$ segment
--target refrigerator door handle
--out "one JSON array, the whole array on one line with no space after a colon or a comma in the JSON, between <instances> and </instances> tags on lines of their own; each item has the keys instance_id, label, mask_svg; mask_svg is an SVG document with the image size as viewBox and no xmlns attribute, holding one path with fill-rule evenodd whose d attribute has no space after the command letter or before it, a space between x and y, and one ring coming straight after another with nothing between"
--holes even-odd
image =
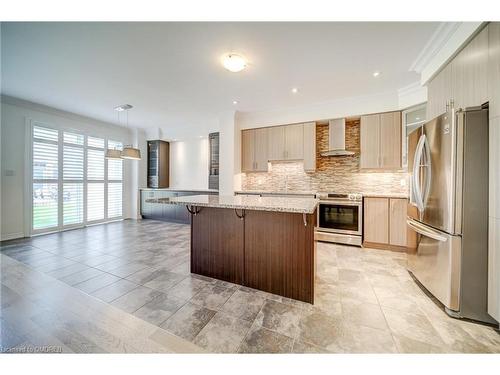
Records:
<instances>
[{"instance_id":1,"label":"refrigerator door handle","mask_svg":"<svg viewBox=\"0 0 500 375\"><path fill-rule=\"evenodd\" d=\"M419 140L417 146L414 158L412 179L414 196L416 205L419 211L422 212L424 208L424 204L423 202L422 195L420 187L420 173L421 159L424 146L425 142L425 135L422 135Z\"/></svg>"},{"instance_id":2,"label":"refrigerator door handle","mask_svg":"<svg viewBox=\"0 0 500 375\"><path fill-rule=\"evenodd\" d=\"M433 239L442 242L446 242L448 238L444 236L438 232L427 227L421 224L412 219L407 219L407 225L411 228L416 232L422 235Z\"/></svg>"},{"instance_id":3,"label":"refrigerator door handle","mask_svg":"<svg viewBox=\"0 0 500 375\"><path fill-rule=\"evenodd\" d=\"M427 139L424 134L424 143L423 148L425 151L425 159L424 164L427 169L425 176L424 190L422 196L422 202L424 209L428 199L430 192L431 184L432 170L430 150L430 147L428 139Z\"/></svg>"}]
</instances>

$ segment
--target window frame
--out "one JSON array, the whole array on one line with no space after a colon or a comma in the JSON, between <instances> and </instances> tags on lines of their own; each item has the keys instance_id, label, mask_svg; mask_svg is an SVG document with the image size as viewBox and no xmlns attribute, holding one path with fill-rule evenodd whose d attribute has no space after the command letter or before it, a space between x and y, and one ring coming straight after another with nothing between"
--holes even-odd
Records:
<instances>
[{"instance_id":1,"label":"window frame","mask_svg":"<svg viewBox=\"0 0 500 375\"><path fill-rule=\"evenodd\" d=\"M126 143L122 141L116 141L117 137L99 136L68 127L55 126L51 124L26 118L26 133L28 142L26 143L25 152L26 159L30 166L25 169L25 180L30 182L25 187L25 230L29 236L56 232L73 229L80 228L91 225L123 220L125 203L124 200L124 182L125 178L124 173L125 169L122 160L122 173L121 180L108 180L108 160L105 156L108 145L108 141L118 142L122 144ZM34 137L34 131L35 127L40 127L58 131L58 141L40 140L41 142L53 144L57 144L58 166L58 175L57 181L54 179L34 179L34 163L33 152L34 142L40 141ZM57 209L57 225L47 228L35 229L33 219L34 219L33 210L34 206L33 197L33 187L35 183L45 183L57 183L58 188ZM73 223L64 225L64 183L82 183L83 187L83 219L81 223ZM83 180L68 179L64 179L64 145L74 147L78 147L83 149ZM104 218L91 221L87 220L88 208L87 199L88 183L104 183ZM104 155L104 179L89 181L87 176L88 156L88 148L103 151ZM121 183L121 216L108 217L108 183ZM79 145L72 143L64 143L64 132L84 136L83 145ZM104 139L104 145L103 149L90 146L87 144L88 137L99 138Z\"/></svg>"}]
</instances>

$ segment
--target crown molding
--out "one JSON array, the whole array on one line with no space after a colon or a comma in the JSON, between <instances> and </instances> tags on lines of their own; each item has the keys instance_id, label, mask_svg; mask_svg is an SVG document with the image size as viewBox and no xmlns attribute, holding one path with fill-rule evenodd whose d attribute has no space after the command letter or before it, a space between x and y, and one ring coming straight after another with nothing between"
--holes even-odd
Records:
<instances>
[{"instance_id":1,"label":"crown molding","mask_svg":"<svg viewBox=\"0 0 500 375\"><path fill-rule=\"evenodd\" d=\"M104 121L91 117L70 112L64 110L38 103L30 101L24 99L3 94L0 94L0 102L3 103L25 108L32 110L38 111L62 117L75 121L87 123L92 123L96 125L100 125L113 128L122 130L127 129L126 127L117 124ZM131 127L128 129L133 129Z\"/></svg>"},{"instance_id":2,"label":"crown molding","mask_svg":"<svg viewBox=\"0 0 500 375\"><path fill-rule=\"evenodd\" d=\"M427 87L422 85L419 80L402 88L398 89L398 97L399 109L405 109L416 105L421 104L427 101Z\"/></svg>"},{"instance_id":3,"label":"crown molding","mask_svg":"<svg viewBox=\"0 0 500 375\"><path fill-rule=\"evenodd\" d=\"M420 74L423 70L442 48L459 27L461 22L441 22L436 30L430 38L420 53L410 67L410 71L416 72Z\"/></svg>"},{"instance_id":4,"label":"crown molding","mask_svg":"<svg viewBox=\"0 0 500 375\"><path fill-rule=\"evenodd\" d=\"M477 32L485 23L483 22L442 22L426 44L423 49L412 64L409 70L421 74L421 84L424 85L438 73L442 67L452 59L458 52Z\"/></svg>"}]
</instances>

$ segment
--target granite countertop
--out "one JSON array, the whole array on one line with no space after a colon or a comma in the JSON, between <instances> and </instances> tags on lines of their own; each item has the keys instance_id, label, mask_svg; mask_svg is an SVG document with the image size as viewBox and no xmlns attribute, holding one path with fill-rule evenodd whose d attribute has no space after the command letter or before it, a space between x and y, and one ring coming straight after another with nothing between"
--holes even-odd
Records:
<instances>
[{"instance_id":1,"label":"granite countertop","mask_svg":"<svg viewBox=\"0 0 500 375\"><path fill-rule=\"evenodd\" d=\"M256 195L260 194L277 195L300 195L298 196L307 195L315 195L317 191L276 191L256 190L243 190L239 191L235 191L235 194L252 194Z\"/></svg>"},{"instance_id":2,"label":"granite countertop","mask_svg":"<svg viewBox=\"0 0 500 375\"><path fill-rule=\"evenodd\" d=\"M143 190L160 191L167 191L190 192L219 192L219 190L215 189L193 189L185 188L187 189L179 188L139 188L139 190Z\"/></svg>"},{"instance_id":3,"label":"granite countertop","mask_svg":"<svg viewBox=\"0 0 500 375\"><path fill-rule=\"evenodd\" d=\"M203 207L226 208L253 210L282 212L312 214L315 210L320 200L313 198L304 198L270 197L248 196L242 195L232 196L210 195L196 195L183 197L165 198L147 199L146 202L151 203L157 203L183 205Z\"/></svg>"}]
</instances>

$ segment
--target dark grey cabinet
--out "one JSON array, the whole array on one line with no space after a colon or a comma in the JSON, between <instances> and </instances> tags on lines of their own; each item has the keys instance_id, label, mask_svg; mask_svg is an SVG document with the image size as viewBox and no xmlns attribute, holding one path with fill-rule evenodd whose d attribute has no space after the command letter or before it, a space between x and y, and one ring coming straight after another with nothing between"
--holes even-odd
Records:
<instances>
[{"instance_id":1,"label":"dark grey cabinet","mask_svg":"<svg viewBox=\"0 0 500 375\"><path fill-rule=\"evenodd\" d=\"M154 190L147 189L149 190L141 190L140 194L141 208L141 215L143 218L182 223L190 224L190 215L185 206L179 205L173 205L161 203L153 203L147 202L148 199L167 198L182 196L205 194L213 195L219 193L211 191L203 192L204 191L160 190L162 189Z\"/></svg>"},{"instance_id":2,"label":"dark grey cabinet","mask_svg":"<svg viewBox=\"0 0 500 375\"><path fill-rule=\"evenodd\" d=\"M169 188L169 143L161 140L154 140L152 141L148 141L148 156L147 161L148 165L147 174L147 184L148 188Z\"/></svg>"}]
</instances>

